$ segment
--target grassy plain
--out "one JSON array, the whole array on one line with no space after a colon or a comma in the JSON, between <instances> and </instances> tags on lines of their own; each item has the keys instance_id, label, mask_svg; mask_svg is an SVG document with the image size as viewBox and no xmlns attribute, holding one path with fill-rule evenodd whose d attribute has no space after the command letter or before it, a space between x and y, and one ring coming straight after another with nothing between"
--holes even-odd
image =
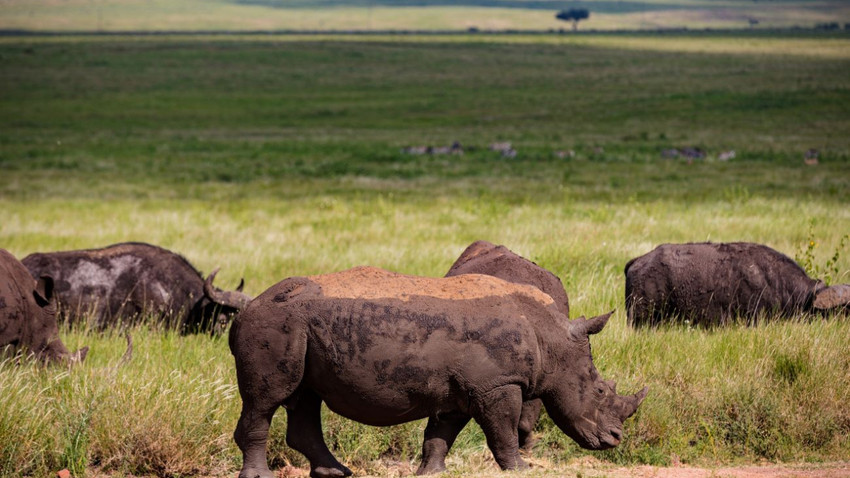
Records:
<instances>
[{"instance_id":1,"label":"grassy plain","mask_svg":"<svg viewBox=\"0 0 850 478\"><path fill-rule=\"evenodd\" d=\"M541 475L585 454L620 464L832 461L850 456L850 360L848 319L798 321L712 331L677 328L634 332L624 324L622 268L626 261L663 242L745 240L766 243L792 256L814 241L811 263L821 266L839 250L832 282L850 282L850 251L839 248L850 227L850 62L846 38L819 35L785 39L744 33L739 36L602 36L567 42L546 37L432 37L400 41L384 38L101 38L3 39L0 49L0 245L20 257L34 251L94 247L126 240L148 241L182 253L205 272L221 265L220 284L233 285L244 275L247 292L255 295L286 276L327 272L367 263L411 274L441 276L468 243L481 238L506 245L561 276L576 316L619 309L612 322L594 341L595 365L624 392L650 386L650 397L627 426L625 443L611 452L584 452L543 419L534 453ZM135 359L123 369L113 369L124 348L120 335L62 330L68 347L92 346L88 362L70 371L0 363L0 476L42 476L58 468L158 476L231 475L241 460L230 437L240 406L227 341L138 328ZM361 426L327 413L326 436L339 457L363 473L386 474L386 461L417 459L422 422L382 430ZM456 444L449 466L454 474L494 468L478 428L470 425ZM278 414L269 451L275 466L305 463L283 444L285 416ZM407 145L448 145L457 140L468 148L463 156L413 156L400 152ZM704 160L663 159L662 149L699 147L709 153ZM493 141L511 141L519 154L510 160L486 148ZM820 151L819 165L803 165L802 154L811 147ZM737 157L720 162L718 154L732 149Z\"/></svg>"}]
</instances>

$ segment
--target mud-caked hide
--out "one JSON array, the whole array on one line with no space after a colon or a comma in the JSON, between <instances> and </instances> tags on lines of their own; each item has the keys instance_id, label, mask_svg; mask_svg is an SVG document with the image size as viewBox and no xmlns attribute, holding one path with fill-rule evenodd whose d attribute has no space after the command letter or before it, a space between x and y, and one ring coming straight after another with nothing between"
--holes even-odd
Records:
<instances>
[{"instance_id":1,"label":"mud-caked hide","mask_svg":"<svg viewBox=\"0 0 850 478\"><path fill-rule=\"evenodd\" d=\"M59 337L54 296L54 281L47 275L34 280L25 267L8 251L0 248L0 348L9 352L20 352L44 361L54 363L64 362L71 363L84 361L88 348L87 346L73 353L68 350Z\"/></svg>"}]
</instances>

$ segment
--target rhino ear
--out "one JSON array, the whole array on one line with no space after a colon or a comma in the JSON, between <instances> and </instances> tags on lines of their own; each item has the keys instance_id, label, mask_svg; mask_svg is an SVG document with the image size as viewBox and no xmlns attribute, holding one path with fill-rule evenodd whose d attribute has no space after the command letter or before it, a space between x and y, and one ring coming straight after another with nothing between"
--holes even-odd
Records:
<instances>
[{"instance_id":1,"label":"rhino ear","mask_svg":"<svg viewBox=\"0 0 850 478\"><path fill-rule=\"evenodd\" d=\"M813 308L817 310L827 310L850 305L850 284L840 284L833 286L824 288L817 292L813 304Z\"/></svg>"},{"instance_id":2,"label":"rhino ear","mask_svg":"<svg viewBox=\"0 0 850 478\"><path fill-rule=\"evenodd\" d=\"M53 297L54 282L51 276L42 276L36 281L36 286L33 292L34 297L39 306L44 307L50 303Z\"/></svg>"},{"instance_id":3,"label":"rhino ear","mask_svg":"<svg viewBox=\"0 0 850 478\"><path fill-rule=\"evenodd\" d=\"M581 340L588 338L590 335L599 333L607 323L614 311L612 310L611 312L588 319L581 317L571 321L571 333L574 338Z\"/></svg>"}]
</instances>

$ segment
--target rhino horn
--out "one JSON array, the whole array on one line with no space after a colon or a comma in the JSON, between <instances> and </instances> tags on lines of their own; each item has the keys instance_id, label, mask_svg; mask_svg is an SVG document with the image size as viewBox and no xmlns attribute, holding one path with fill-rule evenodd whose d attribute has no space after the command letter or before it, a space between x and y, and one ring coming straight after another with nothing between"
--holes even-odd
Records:
<instances>
[{"instance_id":1,"label":"rhino horn","mask_svg":"<svg viewBox=\"0 0 850 478\"><path fill-rule=\"evenodd\" d=\"M813 308L817 310L827 310L850 305L850 284L840 284L833 286L824 288L817 292L813 304Z\"/></svg>"},{"instance_id":2,"label":"rhino horn","mask_svg":"<svg viewBox=\"0 0 850 478\"><path fill-rule=\"evenodd\" d=\"M204 294L215 303L239 310L243 309L251 300L250 296L241 292L241 290L231 291L223 291L218 289L213 286L213 282L216 275L220 269L216 268L206 279L204 283ZM240 284L240 288L244 285Z\"/></svg>"},{"instance_id":3,"label":"rhino horn","mask_svg":"<svg viewBox=\"0 0 850 478\"><path fill-rule=\"evenodd\" d=\"M78 363L82 363L85 359L89 350L89 346L85 346L70 354L68 361L72 364Z\"/></svg>"},{"instance_id":4,"label":"rhino horn","mask_svg":"<svg viewBox=\"0 0 850 478\"><path fill-rule=\"evenodd\" d=\"M637 410L640 405L646 397L648 393L648 387L644 387L642 390L633 395L622 397L625 401L625 415L622 420L624 420L632 416Z\"/></svg>"},{"instance_id":5,"label":"rhino horn","mask_svg":"<svg viewBox=\"0 0 850 478\"><path fill-rule=\"evenodd\" d=\"M607 323L614 311L612 310L611 312L588 319L580 317L570 322L572 336L578 340L584 340L590 335L599 333Z\"/></svg>"}]
</instances>

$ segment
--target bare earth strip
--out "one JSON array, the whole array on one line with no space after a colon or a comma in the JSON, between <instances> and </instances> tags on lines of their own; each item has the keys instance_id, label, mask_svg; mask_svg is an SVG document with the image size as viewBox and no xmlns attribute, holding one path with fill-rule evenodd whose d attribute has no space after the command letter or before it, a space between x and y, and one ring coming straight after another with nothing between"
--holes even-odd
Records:
<instances>
[{"instance_id":1,"label":"bare earth strip","mask_svg":"<svg viewBox=\"0 0 850 478\"><path fill-rule=\"evenodd\" d=\"M449 464L447 472L436 476L459 476L475 478L528 478L544 476L602 478L799 478L839 478L850 477L850 461L825 463L785 464L721 466L714 468L679 465L669 467L647 466L620 467L588 456L573 460L566 464L556 465L544 460L530 459L531 469L521 472L500 472L492 460L484 459L477 463L481 467L457 466ZM370 463L368 471L351 467L355 472L355 477L369 478L414 476L417 464L410 462L391 460ZM309 469L290 466L275 471L276 478L292 478L309 476ZM96 470L89 470L89 476L96 478L114 478L118 476L136 478L132 475L104 473ZM230 473L205 476L201 478L235 478L239 473L234 471Z\"/></svg>"}]
</instances>

